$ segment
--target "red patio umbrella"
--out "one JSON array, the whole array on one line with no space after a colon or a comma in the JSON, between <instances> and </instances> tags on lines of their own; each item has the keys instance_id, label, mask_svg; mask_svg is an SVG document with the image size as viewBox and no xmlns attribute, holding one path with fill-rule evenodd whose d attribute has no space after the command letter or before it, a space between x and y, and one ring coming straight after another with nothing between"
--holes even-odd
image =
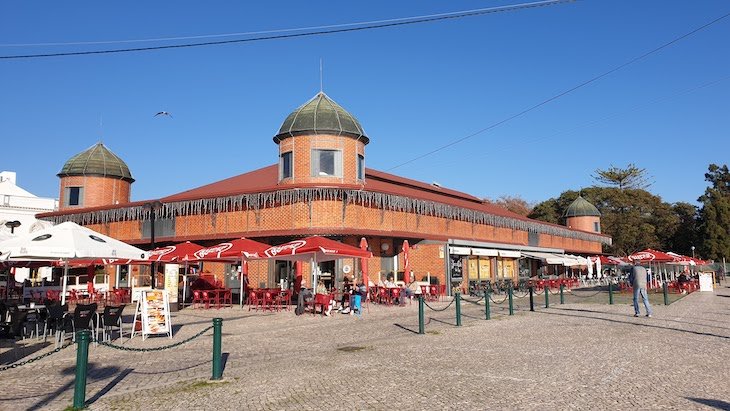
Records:
<instances>
[{"instance_id":1,"label":"red patio umbrella","mask_svg":"<svg viewBox=\"0 0 730 411\"><path fill-rule=\"evenodd\" d=\"M294 261L312 261L313 281L312 288L316 287L317 281L317 271L316 267L318 262L329 261L342 258L369 258L373 255L368 251L319 236L313 236L270 247L264 251L265 258Z\"/></svg>"},{"instance_id":2,"label":"red patio umbrella","mask_svg":"<svg viewBox=\"0 0 730 411\"><path fill-rule=\"evenodd\" d=\"M368 290L369 288L369 282L368 263L366 258L360 258L360 263L362 274L363 283ZM360 249L366 251L367 251L368 245L366 238L362 237L360 241Z\"/></svg>"},{"instance_id":3,"label":"red patio umbrella","mask_svg":"<svg viewBox=\"0 0 730 411\"><path fill-rule=\"evenodd\" d=\"M629 255L628 258L631 261L638 260L642 261L657 262L675 262L680 260L678 258L668 254L661 251L651 249L648 249Z\"/></svg>"},{"instance_id":4,"label":"red patio umbrella","mask_svg":"<svg viewBox=\"0 0 730 411\"><path fill-rule=\"evenodd\" d=\"M404 269L404 283L407 285L410 281L410 267L409 254L410 248L408 240L404 240L402 247L403 251Z\"/></svg>"},{"instance_id":5,"label":"red patio umbrella","mask_svg":"<svg viewBox=\"0 0 730 411\"><path fill-rule=\"evenodd\" d=\"M194 253L195 260L204 261L241 261L240 293L239 297L241 307L243 304L244 284L243 277L248 274L246 260L264 258L264 252L269 246L269 245L243 237L232 241L224 242L208 248L202 248Z\"/></svg>"},{"instance_id":6,"label":"red patio umbrella","mask_svg":"<svg viewBox=\"0 0 730 411\"><path fill-rule=\"evenodd\" d=\"M189 241L185 242L163 247L160 247L150 251L150 256L149 261L158 262L167 262L169 263L181 261L190 261L195 259L194 254L204 247Z\"/></svg>"}]
</instances>

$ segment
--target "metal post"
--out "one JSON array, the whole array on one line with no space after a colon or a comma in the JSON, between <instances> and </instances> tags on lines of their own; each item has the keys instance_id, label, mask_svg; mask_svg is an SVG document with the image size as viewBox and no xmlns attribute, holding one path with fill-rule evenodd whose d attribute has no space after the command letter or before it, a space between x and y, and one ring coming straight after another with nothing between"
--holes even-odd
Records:
<instances>
[{"instance_id":1,"label":"metal post","mask_svg":"<svg viewBox=\"0 0 730 411\"><path fill-rule=\"evenodd\" d=\"M546 285L544 289L545 293L545 308L549 308L549 285Z\"/></svg>"},{"instance_id":2,"label":"metal post","mask_svg":"<svg viewBox=\"0 0 730 411\"><path fill-rule=\"evenodd\" d=\"M490 290L487 288L485 291L485 318L486 320L490 320L491 316L490 309Z\"/></svg>"},{"instance_id":3,"label":"metal post","mask_svg":"<svg viewBox=\"0 0 730 411\"><path fill-rule=\"evenodd\" d=\"M564 304L564 285L561 281L560 286L560 303L561 305Z\"/></svg>"},{"instance_id":4,"label":"metal post","mask_svg":"<svg viewBox=\"0 0 730 411\"><path fill-rule=\"evenodd\" d=\"M213 318L213 328L214 332L213 339L213 348L212 371L212 380L220 380L222 377L222 364L221 341L221 334L223 318Z\"/></svg>"},{"instance_id":5,"label":"metal post","mask_svg":"<svg viewBox=\"0 0 730 411\"><path fill-rule=\"evenodd\" d=\"M663 290L664 306L669 305L668 286L666 279L663 284Z\"/></svg>"},{"instance_id":6,"label":"metal post","mask_svg":"<svg viewBox=\"0 0 730 411\"><path fill-rule=\"evenodd\" d=\"M613 293L613 283L610 279L609 282L609 304L612 305L614 304Z\"/></svg>"},{"instance_id":7,"label":"metal post","mask_svg":"<svg viewBox=\"0 0 730 411\"><path fill-rule=\"evenodd\" d=\"M509 308L509 316L514 315L513 300L513 285L511 281L511 279L508 288Z\"/></svg>"},{"instance_id":8,"label":"metal post","mask_svg":"<svg viewBox=\"0 0 730 411\"><path fill-rule=\"evenodd\" d=\"M85 407L86 384L88 364L88 350L91 333L89 330L82 330L77 333L77 339L78 343L77 354L75 379L73 403L73 407L76 409L81 409Z\"/></svg>"},{"instance_id":9,"label":"metal post","mask_svg":"<svg viewBox=\"0 0 730 411\"><path fill-rule=\"evenodd\" d=\"M424 298L422 293L420 296L419 294L419 334L423 335L425 332L424 311Z\"/></svg>"},{"instance_id":10,"label":"metal post","mask_svg":"<svg viewBox=\"0 0 730 411\"><path fill-rule=\"evenodd\" d=\"M457 292L455 297L456 299L456 303L455 301L456 307L456 326L462 326L461 315L461 297L459 292Z\"/></svg>"},{"instance_id":11,"label":"metal post","mask_svg":"<svg viewBox=\"0 0 730 411\"><path fill-rule=\"evenodd\" d=\"M533 286L530 286L529 289L529 293L530 311L534 311L534 290Z\"/></svg>"}]
</instances>

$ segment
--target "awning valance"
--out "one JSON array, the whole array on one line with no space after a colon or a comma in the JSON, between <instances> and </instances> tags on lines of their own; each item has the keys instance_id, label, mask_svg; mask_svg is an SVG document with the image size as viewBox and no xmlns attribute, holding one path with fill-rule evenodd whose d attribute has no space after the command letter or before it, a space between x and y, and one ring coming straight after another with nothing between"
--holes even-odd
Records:
<instances>
[{"instance_id":1,"label":"awning valance","mask_svg":"<svg viewBox=\"0 0 730 411\"><path fill-rule=\"evenodd\" d=\"M472 251L472 255L483 256L497 257L499 254L498 250L490 249L476 248L472 248L471 251Z\"/></svg>"}]
</instances>

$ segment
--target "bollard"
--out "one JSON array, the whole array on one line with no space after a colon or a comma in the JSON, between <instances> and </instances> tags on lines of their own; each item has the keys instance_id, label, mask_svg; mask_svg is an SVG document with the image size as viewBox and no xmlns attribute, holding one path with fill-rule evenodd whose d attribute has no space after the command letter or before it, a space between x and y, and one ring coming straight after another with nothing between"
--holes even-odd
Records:
<instances>
[{"instance_id":1,"label":"bollard","mask_svg":"<svg viewBox=\"0 0 730 411\"><path fill-rule=\"evenodd\" d=\"M422 335L425 334L424 310L424 298L422 293L420 296L419 294L419 331L418 333Z\"/></svg>"},{"instance_id":2,"label":"bollard","mask_svg":"<svg viewBox=\"0 0 730 411\"><path fill-rule=\"evenodd\" d=\"M456 299L456 303L455 301L456 307L456 326L462 326L461 317L461 298L460 293L457 292L455 297Z\"/></svg>"},{"instance_id":3,"label":"bollard","mask_svg":"<svg viewBox=\"0 0 730 411\"><path fill-rule=\"evenodd\" d=\"M614 304L613 293L613 282L609 280L609 304L612 305Z\"/></svg>"},{"instance_id":4,"label":"bollard","mask_svg":"<svg viewBox=\"0 0 730 411\"><path fill-rule=\"evenodd\" d=\"M663 288L664 306L669 305L668 286L667 282L665 280L663 284Z\"/></svg>"},{"instance_id":5,"label":"bollard","mask_svg":"<svg viewBox=\"0 0 730 411\"><path fill-rule=\"evenodd\" d=\"M544 288L545 294L545 308L549 308L549 286L547 286Z\"/></svg>"},{"instance_id":6,"label":"bollard","mask_svg":"<svg viewBox=\"0 0 730 411\"><path fill-rule=\"evenodd\" d=\"M510 282L508 288L509 308L509 316L514 315L513 300L513 285L511 281Z\"/></svg>"},{"instance_id":7,"label":"bollard","mask_svg":"<svg viewBox=\"0 0 730 411\"><path fill-rule=\"evenodd\" d=\"M82 330L77 333L77 339L78 345L77 352L76 369L74 390L73 405L73 409L80 409L85 408L85 404L86 384L88 364L88 350L91 333L89 330Z\"/></svg>"},{"instance_id":8,"label":"bollard","mask_svg":"<svg viewBox=\"0 0 730 411\"><path fill-rule=\"evenodd\" d=\"M560 286L560 303L561 305L564 304L564 285L561 281Z\"/></svg>"},{"instance_id":9,"label":"bollard","mask_svg":"<svg viewBox=\"0 0 730 411\"><path fill-rule=\"evenodd\" d=\"M529 293L530 311L534 311L534 289L531 285L529 288Z\"/></svg>"},{"instance_id":10,"label":"bollard","mask_svg":"<svg viewBox=\"0 0 730 411\"><path fill-rule=\"evenodd\" d=\"M490 310L490 293L488 288L486 291L485 289L485 318L486 320L490 320L491 315Z\"/></svg>"},{"instance_id":11,"label":"bollard","mask_svg":"<svg viewBox=\"0 0 730 411\"><path fill-rule=\"evenodd\" d=\"M221 335L223 318L213 318L213 328L214 332L213 339L213 348L212 371L212 380L220 380L222 377L222 358L221 345L222 341Z\"/></svg>"}]
</instances>

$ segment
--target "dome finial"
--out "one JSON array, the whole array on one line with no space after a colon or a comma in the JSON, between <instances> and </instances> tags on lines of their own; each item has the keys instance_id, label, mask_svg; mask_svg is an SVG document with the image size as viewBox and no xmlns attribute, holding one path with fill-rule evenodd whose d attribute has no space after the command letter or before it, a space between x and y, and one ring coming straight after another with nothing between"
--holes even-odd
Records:
<instances>
[{"instance_id":1,"label":"dome finial","mask_svg":"<svg viewBox=\"0 0 730 411\"><path fill-rule=\"evenodd\" d=\"M321 57L320 58L320 93L323 93L323 61Z\"/></svg>"}]
</instances>

